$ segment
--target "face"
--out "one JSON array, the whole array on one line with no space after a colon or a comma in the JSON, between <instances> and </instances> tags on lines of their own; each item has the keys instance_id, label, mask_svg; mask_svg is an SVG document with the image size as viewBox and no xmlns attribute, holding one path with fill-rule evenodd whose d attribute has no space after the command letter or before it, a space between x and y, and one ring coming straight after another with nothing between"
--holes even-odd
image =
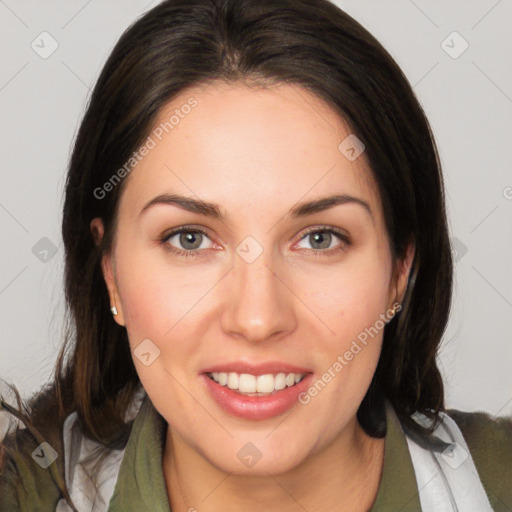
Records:
<instances>
[{"instance_id":1,"label":"face","mask_svg":"<svg viewBox=\"0 0 512 512\"><path fill-rule=\"evenodd\" d=\"M292 85L280 85L264 89L238 84L218 84L188 89L163 109L147 146L152 146L127 178L121 198L114 247L102 264L117 322L126 327L137 373L153 404L167 422L172 437L224 472L260 474L288 471L341 437L352 436L357 426L356 413L377 367L384 328L393 304L403 296L409 263L392 260L379 194L362 155L353 161L338 146L351 133L337 114L313 94ZM167 133L160 125L177 115ZM95 219L91 227L102 231L101 219ZM261 457L252 468L248 457ZM338 201L316 201L338 195Z\"/></svg>"}]
</instances>

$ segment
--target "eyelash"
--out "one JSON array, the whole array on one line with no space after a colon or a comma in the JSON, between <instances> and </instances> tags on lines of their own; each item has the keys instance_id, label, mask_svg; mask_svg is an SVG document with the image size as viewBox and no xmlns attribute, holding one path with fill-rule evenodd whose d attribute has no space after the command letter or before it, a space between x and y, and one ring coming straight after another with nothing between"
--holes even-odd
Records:
<instances>
[{"instance_id":1,"label":"eyelash","mask_svg":"<svg viewBox=\"0 0 512 512\"><path fill-rule=\"evenodd\" d=\"M351 240L344 232L335 228L326 226L322 226L320 227L316 227L306 231L302 236L299 241L301 241L309 235L313 233L331 233L338 237L342 243L335 248L322 250L323 249L307 249L308 251L312 251L313 256L329 256L341 250L346 250L346 247L351 245ZM187 250L177 249L171 246L167 243L169 239L178 234L187 233L201 234L209 238L208 233L201 229L184 226L166 234L160 238L160 244L164 245L165 249L175 254L186 258L191 257L197 257L201 255L202 250Z\"/></svg>"}]
</instances>

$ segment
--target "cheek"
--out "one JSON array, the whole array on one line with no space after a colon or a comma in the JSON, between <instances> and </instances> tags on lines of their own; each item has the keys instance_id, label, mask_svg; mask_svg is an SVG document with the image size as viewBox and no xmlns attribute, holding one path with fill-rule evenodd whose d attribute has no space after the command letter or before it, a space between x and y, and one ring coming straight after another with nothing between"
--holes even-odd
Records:
<instances>
[{"instance_id":1,"label":"cheek","mask_svg":"<svg viewBox=\"0 0 512 512\"><path fill-rule=\"evenodd\" d=\"M305 279L303 286L304 290L305 303L317 312L319 317L329 328L339 343L344 343L355 337L366 328L372 326L388 308L391 267L389 255L368 251L368 253L352 257L342 264L325 272L318 272Z\"/></svg>"},{"instance_id":2,"label":"cheek","mask_svg":"<svg viewBox=\"0 0 512 512\"><path fill-rule=\"evenodd\" d=\"M128 332L147 337L153 336L157 338L161 337L171 328L176 317L185 313L186 306L191 301L194 294L194 281L190 281L185 285L183 274L180 270L165 264L165 258L162 251L158 248L149 249L143 245L142 241L136 240L129 244L120 236L121 240L116 249L116 268L117 282Z\"/></svg>"},{"instance_id":3,"label":"cheek","mask_svg":"<svg viewBox=\"0 0 512 512\"><path fill-rule=\"evenodd\" d=\"M119 259L118 272L118 284L133 361L143 386L157 403L172 404L173 409L185 410L188 404L186 395L180 392L180 386L176 383L184 383L191 377L186 373L194 363L198 337L193 331L194 319L194 306L201 291L197 289L196 281L187 284L183 273L163 269L161 265L157 265L148 258L138 258L135 250ZM174 392L168 393L171 388Z\"/></svg>"},{"instance_id":4,"label":"cheek","mask_svg":"<svg viewBox=\"0 0 512 512\"><path fill-rule=\"evenodd\" d=\"M205 265L174 266L166 262L165 255L156 250L148 251L135 245L126 250L120 245L117 257L117 280L131 349L135 350L143 340L150 339L160 351L160 362L169 368L173 361L181 360L194 361L200 337L204 306L211 297L211 291L220 277Z\"/></svg>"},{"instance_id":5,"label":"cheek","mask_svg":"<svg viewBox=\"0 0 512 512\"><path fill-rule=\"evenodd\" d=\"M337 426L344 421L348 410L355 413L371 381L379 359L384 329L387 324L385 315L388 309L389 287L391 272L391 259L385 252L381 254L374 249L347 261L341 266L329 273L317 275L315 280L308 280L310 292L306 302L319 312L318 316L331 332L323 337L317 338L317 352L322 355L319 366L322 370L315 389L310 388L313 395L304 397L305 402L313 400L312 406L315 411L308 421L314 421L312 417L322 417L330 411L338 411L333 417L333 425ZM344 411L339 408L339 403L345 403L349 408ZM322 394L323 399L316 401L317 394Z\"/></svg>"}]
</instances>

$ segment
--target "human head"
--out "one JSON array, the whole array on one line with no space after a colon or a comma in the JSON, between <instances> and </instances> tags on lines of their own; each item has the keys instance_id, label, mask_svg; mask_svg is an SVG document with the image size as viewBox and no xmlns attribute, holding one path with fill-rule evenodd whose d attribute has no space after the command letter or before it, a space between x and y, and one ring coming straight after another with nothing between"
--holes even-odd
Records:
<instances>
[{"instance_id":1,"label":"human head","mask_svg":"<svg viewBox=\"0 0 512 512\"><path fill-rule=\"evenodd\" d=\"M97 192L129 160L149 135L163 107L189 87L221 80L234 83L249 79L253 85L291 84L308 91L326 103L365 145L364 156L378 190L393 258L403 257L408 243L414 243L415 255L399 317L386 326L379 363L359 416L371 423L372 396L380 392L391 401L401 419L411 424L409 417L416 410L430 414L443 406L443 386L434 358L448 317L451 289L452 266L445 215L441 173L435 146L427 120L406 79L382 46L360 25L328 1L263 0L258 1L166 1L150 11L125 32L111 54L96 85L76 140L67 180L62 231L66 250L66 295L74 318L77 340L71 373L79 410L89 434L102 438L107 430L101 413L95 419L89 411L112 408L118 391L138 381L132 361L126 331L111 318L109 297L102 272L103 256L111 251L115 237L117 208L127 180L122 180L103 197ZM96 216L101 218L106 229L100 244L96 246L89 225Z\"/></svg>"}]
</instances>

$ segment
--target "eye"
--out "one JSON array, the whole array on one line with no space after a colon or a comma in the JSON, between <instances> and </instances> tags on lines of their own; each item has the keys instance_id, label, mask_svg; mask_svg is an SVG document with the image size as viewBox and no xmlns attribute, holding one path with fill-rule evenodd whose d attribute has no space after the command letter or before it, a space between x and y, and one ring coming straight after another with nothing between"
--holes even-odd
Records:
<instances>
[{"instance_id":1,"label":"eye","mask_svg":"<svg viewBox=\"0 0 512 512\"><path fill-rule=\"evenodd\" d=\"M308 242L311 246L311 248L298 246L300 248L304 248L313 250L315 255L336 252L339 250L345 250L347 246L351 244L350 238L343 231L333 228L319 228L317 227L305 233L299 243ZM342 242L336 245L336 239Z\"/></svg>"},{"instance_id":2,"label":"eye","mask_svg":"<svg viewBox=\"0 0 512 512\"><path fill-rule=\"evenodd\" d=\"M208 249L213 247L213 243L209 238L206 232L197 228L182 227L164 235L161 241L167 249L179 255L186 256L196 256L201 252L200 249ZM211 245L207 245L207 240L210 240Z\"/></svg>"},{"instance_id":3,"label":"eye","mask_svg":"<svg viewBox=\"0 0 512 512\"><path fill-rule=\"evenodd\" d=\"M214 245L206 232L198 228L193 228L185 226L175 230L163 236L160 241L167 250L181 256L187 257L191 256L195 257L201 255L203 249L213 248ZM303 249L310 249L314 255L328 255L336 252L340 250L345 250L347 246L351 245L350 237L342 231L331 227L319 228L317 227L306 232L299 242L299 244L305 241L311 244L312 248L297 246ZM336 239L342 242L336 245ZM210 245L206 242L210 240Z\"/></svg>"}]
</instances>

